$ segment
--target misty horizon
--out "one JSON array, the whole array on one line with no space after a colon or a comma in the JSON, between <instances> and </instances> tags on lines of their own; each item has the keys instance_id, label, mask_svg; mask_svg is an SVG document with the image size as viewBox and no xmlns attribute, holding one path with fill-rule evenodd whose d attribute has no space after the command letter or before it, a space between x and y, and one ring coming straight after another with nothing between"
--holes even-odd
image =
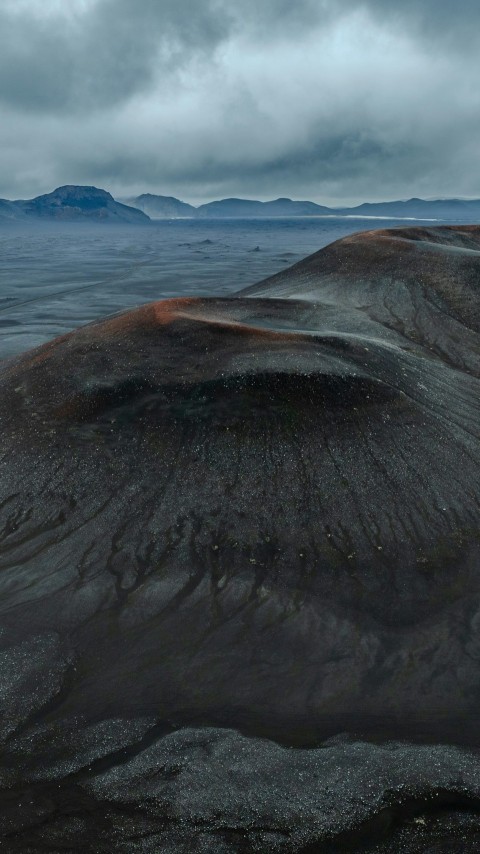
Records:
<instances>
[{"instance_id":1,"label":"misty horizon","mask_svg":"<svg viewBox=\"0 0 480 854\"><path fill-rule=\"evenodd\" d=\"M311 197L303 198L292 196L288 196L281 192L271 195L259 194L255 196L247 196L240 191L229 196L217 197L206 197L202 200L194 199L193 195L168 193L155 189L145 188L134 194L127 195L115 194L111 188L92 184L77 184L69 182L39 193L13 198L2 197L6 201L22 202L49 195L65 187L70 187L100 190L107 192L117 201L127 204L143 196L151 196L175 199L197 208L218 201L236 200L245 201L257 201L263 203L282 200L298 202L309 201L320 206L344 208L360 206L366 204L377 204L416 201L415 200L430 202L439 201L478 201L480 196L453 195L447 196L436 194L429 196L421 196L417 195L392 198L370 196L366 198L360 198L336 204L330 203L324 199Z\"/></svg>"}]
</instances>

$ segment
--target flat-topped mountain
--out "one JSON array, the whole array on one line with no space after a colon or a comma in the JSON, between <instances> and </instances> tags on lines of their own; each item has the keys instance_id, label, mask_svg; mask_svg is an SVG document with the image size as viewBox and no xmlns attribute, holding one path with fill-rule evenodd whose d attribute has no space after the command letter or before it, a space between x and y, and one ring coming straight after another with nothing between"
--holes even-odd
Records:
<instances>
[{"instance_id":1,"label":"flat-topped mountain","mask_svg":"<svg viewBox=\"0 0 480 854\"><path fill-rule=\"evenodd\" d=\"M422 816L404 832L421 834L437 804L439 830L462 851L479 807L478 709L480 702L480 226L383 230L349 236L232 298L182 298L152 303L84 327L1 365L0 383L0 653L2 669L0 828L10 852L75 850L81 830L82 850L96 852L257 852L360 851L367 836L378 852L427 851L427 847L394 847L391 837L403 816ZM447 825L453 809L465 813L456 825Z\"/></svg>"},{"instance_id":2,"label":"flat-topped mountain","mask_svg":"<svg viewBox=\"0 0 480 854\"><path fill-rule=\"evenodd\" d=\"M136 208L117 202L108 191L91 186L66 185L58 188L50 193L39 196L29 200L20 200L14 201L0 200L0 217L15 220L48 220L68 222L79 221L86 221L132 224L148 223L149 219L145 214Z\"/></svg>"}]
</instances>

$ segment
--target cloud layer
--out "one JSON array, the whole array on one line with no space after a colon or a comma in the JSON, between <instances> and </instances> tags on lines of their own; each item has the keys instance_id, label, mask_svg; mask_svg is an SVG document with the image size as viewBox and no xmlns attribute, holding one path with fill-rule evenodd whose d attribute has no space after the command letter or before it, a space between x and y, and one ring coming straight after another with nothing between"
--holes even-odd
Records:
<instances>
[{"instance_id":1,"label":"cloud layer","mask_svg":"<svg viewBox=\"0 0 480 854\"><path fill-rule=\"evenodd\" d=\"M145 191L177 195L193 202L229 195L268 197L288 195L330 203L422 195L480 196L480 91L477 84L480 61L480 7L476 0L466 0L457 8L448 0L403 0L401 5L393 0L296 0L243 0L241 5L230 0L68 0L4 0L0 9L0 158L0 195L12 198L31 196L63 183L94 183L121 195Z\"/></svg>"}]
</instances>

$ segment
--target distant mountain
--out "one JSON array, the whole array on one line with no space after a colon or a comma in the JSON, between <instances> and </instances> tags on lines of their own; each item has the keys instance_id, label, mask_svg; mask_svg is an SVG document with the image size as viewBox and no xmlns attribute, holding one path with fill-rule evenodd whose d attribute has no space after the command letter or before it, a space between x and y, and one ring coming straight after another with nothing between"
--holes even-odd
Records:
<instances>
[{"instance_id":1,"label":"distant mountain","mask_svg":"<svg viewBox=\"0 0 480 854\"><path fill-rule=\"evenodd\" d=\"M281 198L271 201L263 202L256 200L233 198L221 199L196 207L172 197L144 194L133 199L129 199L129 203L153 217L160 218L198 217L203 218L240 218L296 216L346 216L400 218L433 219L457 222L478 222L480 218L480 200L464 200L452 199L431 201L414 198L410 200L374 203L364 203L356 207L331 208L308 201L295 201L288 198Z\"/></svg>"},{"instance_id":2,"label":"distant mountain","mask_svg":"<svg viewBox=\"0 0 480 854\"><path fill-rule=\"evenodd\" d=\"M147 224L152 218L232 218L322 216L376 217L435 220L453 223L480 222L480 200L445 199L427 200L416 198L388 202L366 203L353 207L331 208L308 201L297 201L285 198L264 202L256 200L232 198L218 200L195 207L173 197L156 195L147 193L128 200L129 204L118 202L105 190L88 186L65 185L52 192L29 200L12 201L0 198L0 222L15 221L52 221L71 222L82 221L133 224Z\"/></svg>"},{"instance_id":3,"label":"distant mountain","mask_svg":"<svg viewBox=\"0 0 480 854\"><path fill-rule=\"evenodd\" d=\"M204 217L260 217L325 215L331 212L329 208L307 201L293 201L287 198L281 198L267 202L232 198L212 202L202 205L197 210L197 215Z\"/></svg>"},{"instance_id":4,"label":"distant mountain","mask_svg":"<svg viewBox=\"0 0 480 854\"><path fill-rule=\"evenodd\" d=\"M197 215L197 209L191 205L169 196L154 195L147 193L128 200L132 206L142 211L150 217L157 218L175 218L192 217Z\"/></svg>"},{"instance_id":5,"label":"distant mountain","mask_svg":"<svg viewBox=\"0 0 480 854\"><path fill-rule=\"evenodd\" d=\"M398 201L375 203L365 203L352 208L336 209L337 215L360 216L378 216L425 219L432 218L443 220L465 221L478 222L480 218L480 200L443 199L435 200L425 200L417 198L412 198L405 201Z\"/></svg>"},{"instance_id":6,"label":"distant mountain","mask_svg":"<svg viewBox=\"0 0 480 854\"><path fill-rule=\"evenodd\" d=\"M14 203L23 206L25 216L61 220L82 220L86 219L115 222L134 223L148 222L148 217L137 209L115 201L111 194L104 190L95 187L85 186L66 185L55 190L51 193L40 196L28 201Z\"/></svg>"},{"instance_id":7,"label":"distant mountain","mask_svg":"<svg viewBox=\"0 0 480 854\"><path fill-rule=\"evenodd\" d=\"M58 188L51 193L39 196L29 200L19 200L11 202L2 199L0 203L0 217L18 220L50 220L66 222L87 221L114 223L137 224L149 223L149 218L136 208L119 203L105 190L87 186L66 185Z\"/></svg>"}]
</instances>

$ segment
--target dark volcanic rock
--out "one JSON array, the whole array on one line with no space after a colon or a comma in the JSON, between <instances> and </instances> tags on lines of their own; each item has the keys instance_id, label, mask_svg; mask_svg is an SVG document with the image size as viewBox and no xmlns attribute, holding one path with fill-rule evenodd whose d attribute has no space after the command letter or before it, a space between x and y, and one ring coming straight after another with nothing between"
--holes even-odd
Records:
<instances>
[{"instance_id":1,"label":"dark volcanic rock","mask_svg":"<svg viewBox=\"0 0 480 854\"><path fill-rule=\"evenodd\" d=\"M4 831L13 851L52 851L84 839L84 851L344 851L394 838L396 821L412 852L430 823L447 842L462 833L476 846L480 779L477 726L480 646L479 429L479 319L480 227L399 230L350 236L233 299L181 299L155 303L80 329L2 366L1 585ZM318 746L342 731L350 738ZM454 810L454 818L442 819L444 806Z\"/></svg>"}]
</instances>

